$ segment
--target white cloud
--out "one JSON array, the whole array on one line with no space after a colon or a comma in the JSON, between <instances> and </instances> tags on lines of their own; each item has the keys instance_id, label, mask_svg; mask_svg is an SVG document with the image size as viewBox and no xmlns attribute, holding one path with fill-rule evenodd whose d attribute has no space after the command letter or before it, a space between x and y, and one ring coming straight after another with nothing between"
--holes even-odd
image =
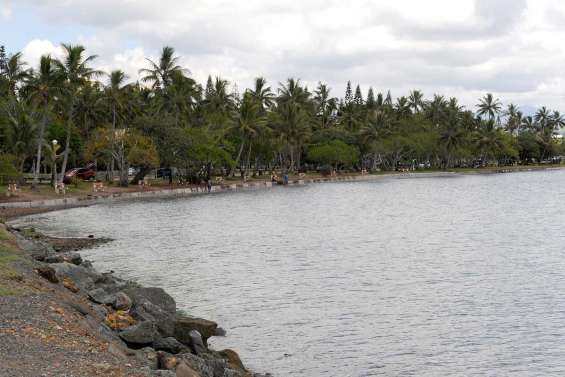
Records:
<instances>
[{"instance_id":1,"label":"white cloud","mask_svg":"<svg viewBox=\"0 0 565 377\"><path fill-rule=\"evenodd\" d=\"M39 66L39 61L42 55L50 55L54 58L60 58L64 55L61 46L57 46L48 40L34 39L25 46L22 51L23 56L23 60L33 67Z\"/></svg>"},{"instance_id":2,"label":"white cloud","mask_svg":"<svg viewBox=\"0 0 565 377\"><path fill-rule=\"evenodd\" d=\"M543 104L558 106L563 99L558 85L565 80L565 53L557 48L565 37L565 3L558 0L399 0L354 0L347 2L335 0L249 0L242 2L227 0L169 0L159 3L149 0L99 0L95 2L78 0L22 0L34 5L33 9L49 25L80 25L87 35L68 35L68 41L85 43L89 54L98 54L97 65L107 70L121 68L136 80L138 69L146 65L145 56L156 58L163 45L173 45L195 78L202 81L210 74L223 76L243 87L251 84L254 77L260 75L268 77L271 87L291 76L302 78L304 82L313 83L322 80L334 87L334 95L341 95L347 79L360 84L365 91L371 85L380 91L392 90L394 95L403 95L413 88L423 89L428 96L438 92L460 97L471 107L481 93L492 90L506 101L524 101L524 105L535 106ZM54 46L46 41L31 41L26 48L26 59L31 62L39 55L29 52L52 50Z\"/></svg>"}]
</instances>

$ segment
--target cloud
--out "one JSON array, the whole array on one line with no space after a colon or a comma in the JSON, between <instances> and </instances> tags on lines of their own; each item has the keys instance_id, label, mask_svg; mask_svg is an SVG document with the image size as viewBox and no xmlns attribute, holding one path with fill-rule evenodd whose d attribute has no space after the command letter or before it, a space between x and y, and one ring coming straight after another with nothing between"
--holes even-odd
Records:
<instances>
[{"instance_id":1,"label":"cloud","mask_svg":"<svg viewBox=\"0 0 565 377\"><path fill-rule=\"evenodd\" d=\"M0 3L0 17L6 20L10 19L12 15L13 11L12 10L12 6L11 1L7 0L1 0Z\"/></svg>"},{"instance_id":2,"label":"cloud","mask_svg":"<svg viewBox=\"0 0 565 377\"><path fill-rule=\"evenodd\" d=\"M556 84L565 80L562 68L565 62L565 53L556 48L565 37L565 4L558 0L394 0L354 0L347 2L335 0L311 0L307 1L249 0L242 2L227 0L168 0L157 3L150 0L99 0L95 2L78 0L20 0L30 6L47 31L55 25L81 25L82 35L68 35L68 42L85 44L89 54L98 54L97 67L108 70L121 68L134 80L138 78L137 71L146 65L145 56L156 59L163 45L172 45L182 57L181 63L189 68L196 79L202 81L210 74L222 76L242 87L249 86L255 76L265 76L273 86L289 77L299 77L311 86L320 81L328 82L334 89L334 95L341 95L347 80L360 84L365 91L370 85L383 92L390 88L396 96L406 94L409 89L419 88L430 94L440 92L461 97L470 107L483 92L492 91L503 96L505 101L529 101L528 105L558 105L563 99ZM45 40L33 40L26 47L26 59L31 62L38 56L38 51L53 51L53 44ZM44 39L59 40L61 36L53 38L47 33Z\"/></svg>"},{"instance_id":3,"label":"cloud","mask_svg":"<svg viewBox=\"0 0 565 377\"><path fill-rule=\"evenodd\" d=\"M39 61L42 55L50 55L54 58L63 58L63 51L61 47L54 44L48 40L35 39L29 42L22 50L23 60L33 67L39 66Z\"/></svg>"}]
</instances>

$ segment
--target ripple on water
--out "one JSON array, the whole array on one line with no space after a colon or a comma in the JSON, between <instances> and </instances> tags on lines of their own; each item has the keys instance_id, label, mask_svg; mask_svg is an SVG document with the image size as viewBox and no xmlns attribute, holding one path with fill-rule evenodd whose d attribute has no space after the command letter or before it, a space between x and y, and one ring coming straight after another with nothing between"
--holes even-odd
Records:
<instances>
[{"instance_id":1,"label":"ripple on water","mask_svg":"<svg viewBox=\"0 0 565 377\"><path fill-rule=\"evenodd\" d=\"M212 340L213 346L236 348L248 366L260 371L271 371L280 376L497 376L565 375L565 261L563 257L565 172L555 171L483 176L468 176L446 179L385 179L373 182L328 184L194 198L111 204L39 215L30 218L39 228L56 234L77 235L94 233L117 239L85 254L102 270L113 269L144 284L162 286L175 296L180 307L193 314L219 321L229 336Z\"/></svg>"}]
</instances>

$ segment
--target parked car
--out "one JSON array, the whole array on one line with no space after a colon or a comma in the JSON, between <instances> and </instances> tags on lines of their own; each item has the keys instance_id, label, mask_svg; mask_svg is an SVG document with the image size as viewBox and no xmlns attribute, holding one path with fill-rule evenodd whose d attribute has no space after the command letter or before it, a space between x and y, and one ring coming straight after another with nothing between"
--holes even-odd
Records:
<instances>
[{"instance_id":1,"label":"parked car","mask_svg":"<svg viewBox=\"0 0 565 377\"><path fill-rule=\"evenodd\" d=\"M96 179L96 171L93 164L90 164L86 166L87 167L70 169L65 173L63 182L67 184L71 182L73 178L76 178L87 181L92 181Z\"/></svg>"},{"instance_id":2,"label":"parked car","mask_svg":"<svg viewBox=\"0 0 565 377\"><path fill-rule=\"evenodd\" d=\"M132 167L131 166L128 170L128 176L132 176L136 175L139 171L139 169Z\"/></svg>"}]
</instances>

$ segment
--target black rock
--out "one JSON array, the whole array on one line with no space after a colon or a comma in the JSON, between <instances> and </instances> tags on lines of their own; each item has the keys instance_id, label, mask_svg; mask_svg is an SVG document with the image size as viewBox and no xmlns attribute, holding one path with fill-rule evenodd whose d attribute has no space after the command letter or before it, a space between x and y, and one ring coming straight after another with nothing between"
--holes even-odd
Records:
<instances>
[{"instance_id":1,"label":"black rock","mask_svg":"<svg viewBox=\"0 0 565 377\"><path fill-rule=\"evenodd\" d=\"M119 335L125 342L129 344L138 346L145 345L150 345L156 339L158 335L156 327L153 322L145 321L133 326L131 326L120 332Z\"/></svg>"},{"instance_id":2,"label":"black rock","mask_svg":"<svg viewBox=\"0 0 565 377\"><path fill-rule=\"evenodd\" d=\"M139 320L151 321L155 323L160 334L164 337L169 337L174 336L175 330L175 316L159 307L148 301L145 301L141 303L137 302L132 310L132 316Z\"/></svg>"},{"instance_id":3,"label":"black rock","mask_svg":"<svg viewBox=\"0 0 565 377\"><path fill-rule=\"evenodd\" d=\"M132 299L134 306L141 306L143 303L148 302L158 307L162 310L171 314L175 314L176 310L176 303L174 299L161 288L151 287L137 287L133 288L130 288L124 291L128 296Z\"/></svg>"},{"instance_id":4,"label":"black rock","mask_svg":"<svg viewBox=\"0 0 565 377\"><path fill-rule=\"evenodd\" d=\"M97 288L92 290L88 291L88 297L93 301L100 304L109 305L114 303L116 298L116 297L113 293L108 293L105 289L101 288Z\"/></svg>"},{"instance_id":5,"label":"black rock","mask_svg":"<svg viewBox=\"0 0 565 377\"><path fill-rule=\"evenodd\" d=\"M92 269L88 269L83 266L79 266L69 263L55 263L50 265L55 269L59 278L64 277L70 278L74 282L83 290L88 291L94 288L94 283L102 276Z\"/></svg>"},{"instance_id":6,"label":"black rock","mask_svg":"<svg viewBox=\"0 0 565 377\"><path fill-rule=\"evenodd\" d=\"M158 351L164 351L172 354L176 354L184 352L190 352L189 348L181 343L173 337L169 337L165 338L160 338L156 339L153 343L153 348Z\"/></svg>"},{"instance_id":7,"label":"black rock","mask_svg":"<svg viewBox=\"0 0 565 377\"><path fill-rule=\"evenodd\" d=\"M56 272L54 268L47 266L43 266L45 267L40 267L36 270L40 276L44 278L50 282L55 284L59 283L59 280L57 276L56 277Z\"/></svg>"},{"instance_id":8,"label":"black rock","mask_svg":"<svg viewBox=\"0 0 565 377\"><path fill-rule=\"evenodd\" d=\"M132 305L132 301L131 298L124 293L122 292L118 292L115 296L114 302L113 303L113 307L117 310L122 310L126 311L130 309Z\"/></svg>"},{"instance_id":9,"label":"black rock","mask_svg":"<svg viewBox=\"0 0 565 377\"><path fill-rule=\"evenodd\" d=\"M189 333L190 342L190 346L193 351L196 355L200 355L207 352L207 348L204 342L200 333L196 330L191 330Z\"/></svg>"},{"instance_id":10,"label":"black rock","mask_svg":"<svg viewBox=\"0 0 565 377\"><path fill-rule=\"evenodd\" d=\"M216 322L210 321L205 319L192 317L181 315L177 315L175 318L175 331L174 336L181 342L185 344L191 344L191 339L190 332L194 330L198 331L202 337L204 345L207 345L207 339L216 335L218 326Z\"/></svg>"}]
</instances>

